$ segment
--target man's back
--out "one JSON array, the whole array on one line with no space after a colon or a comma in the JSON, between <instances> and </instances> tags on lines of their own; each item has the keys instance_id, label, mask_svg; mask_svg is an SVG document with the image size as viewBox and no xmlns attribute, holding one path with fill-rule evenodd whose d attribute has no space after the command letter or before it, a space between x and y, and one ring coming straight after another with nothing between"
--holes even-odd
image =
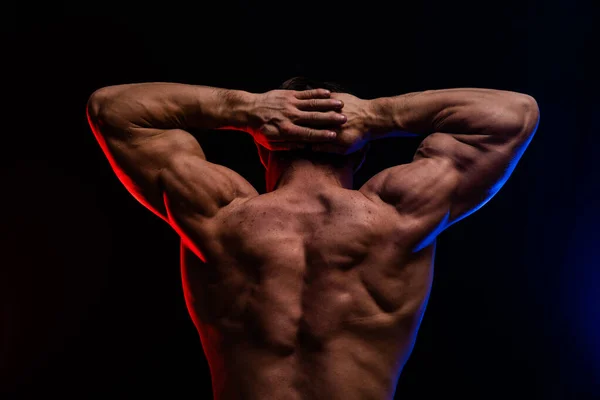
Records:
<instances>
[{"instance_id":1,"label":"man's back","mask_svg":"<svg viewBox=\"0 0 600 400\"><path fill-rule=\"evenodd\" d=\"M92 129L117 176L135 198L170 225L182 238L184 287L189 310L199 330L212 373L214 393L218 399L379 399L392 397L396 379L411 350L431 285L435 237L443 230L485 205L506 182L536 131L540 116L536 101L529 96L511 92L473 88L436 90L370 100L319 89L269 91L262 94L177 84L153 83L107 87L91 95L87 111ZM186 129L218 129L241 129L254 135L266 173L268 194L262 196L236 172L207 161L200 145ZM355 163L352 156L336 158L329 153L354 154L368 141L393 136L398 132L425 135L411 163L389 168L370 179L358 192L350 190ZM302 157L287 151L318 141L327 142ZM268 146L269 153L259 150L262 145Z\"/></svg>"},{"instance_id":2,"label":"man's back","mask_svg":"<svg viewBox=\"0 0 600 400\"><path fill-rule=\"evenodd\" d=\"M184 247L183 268L186 297L190 311L199 330L211 365L215 392L220 398L379 399L393 396L398 375L411 350L429 292L432 276L433 243L416 252L411 251L434 223L418 223L408 216L401 216L396 209L364 191L354 191L332 187L303 190L283 189L234 203L222 209L209 224L204 223L195 228L193 219L186 220L187 229L198 229L206 264Z\"/></svg>"}]
</instances>

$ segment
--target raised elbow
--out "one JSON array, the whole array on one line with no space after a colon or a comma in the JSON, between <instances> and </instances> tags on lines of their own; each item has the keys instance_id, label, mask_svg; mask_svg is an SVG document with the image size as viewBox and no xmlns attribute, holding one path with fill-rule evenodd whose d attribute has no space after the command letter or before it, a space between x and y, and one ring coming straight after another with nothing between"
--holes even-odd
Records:
<instances>
[{"instance_id":1,"label":"raised elbow","mask_svg":"<svg viewBox=\"0 0 600 400\"><path fill-rule=\"evenodd\" d=\"M101 113L103 105L106 101L105 95L103 89L99 89L94 92L89 98L87 103L86 110L89 119L94 121L98 119L98 118Z\"/></svg>"},{"instance_id":2,"label":"raised elbow","mask_svg":"<svg viewBox=\"0 0 600 400\"><path fill-rule=\"evenodd\" d=\"M508 100L503 111L506 118L505 129L507 133L515 135L532 135L536 130L538 125L540 113L538 103L532 96L518 93L514 93Z\"/></svg>"},{"instance_id":3,"label":"raised elbow","mask_svg":"<svg viewBox=\"0 0 600 400\"><path fill-rule=\"evenodd\" d=\"M115 101L117 98L117 91L115 86L109 86L97 90L89 97L86 108L86 111L89 123L94 127L98 128L108 125L119 125L120 119L117 110L119 106L115 107Z\"/></svg>"},{"instance_id":4,"label":"raised elbow","mask_svg":"<svg viewBox=\"0 0 600 400\"><path fill-rule=\"evenodd\" d=\"M521 111L522 129L523 133L528 134L533 134L537 128L539 122L540 114L539 106L536 100L531 95L522 94L518 101Z\"/></svg>"},{"instance_id":5,"label":"raised elbow","mask_svg":"<svg viewBox=\"0 0 600 400\"><path fill-rule=\"evenodd\" d=\"M109 86L99 89L92 93L88 100L87 105L87 112L89 116L96 118L100 116L106 112L108 108L109 103L113 100L115 96L115 92L114 88Z\"/></svg>"}]
</instances>

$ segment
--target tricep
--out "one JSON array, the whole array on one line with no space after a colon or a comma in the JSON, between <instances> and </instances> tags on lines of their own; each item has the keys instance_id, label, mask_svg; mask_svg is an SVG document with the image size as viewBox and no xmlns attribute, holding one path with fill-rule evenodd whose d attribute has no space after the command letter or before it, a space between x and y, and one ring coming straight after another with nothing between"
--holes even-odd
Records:
<instances>
[{"instance_id":1,"label":"tricep","mask_svg":"<svg viewBox=\"0 0 600 400\"><path fill-rule=\"evenodd\" d=\"M435 133L425 138L416 153L415 160L427 158L443 160L449 163L451 167L448 171L455 175L455 186L452 191L450 202L450 213L449 224L456 222L474 212L488 202L502 187L512 173L527 147L531 141L536 130L539 116L536 105L532 104L529 109L526 104L515 107L523 107L522 112L515 112L511 119L503 119L504 124L493 125L491 120L489 129L483 129L479 133L473 134Z\"/></svg>"}]
</instances>

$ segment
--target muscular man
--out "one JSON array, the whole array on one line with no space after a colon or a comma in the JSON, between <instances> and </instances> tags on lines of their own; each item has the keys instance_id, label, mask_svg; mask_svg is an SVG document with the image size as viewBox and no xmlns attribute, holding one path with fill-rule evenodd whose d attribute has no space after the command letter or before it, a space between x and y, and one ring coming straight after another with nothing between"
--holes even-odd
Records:
<instances>
[{"instance_id":1,"label":"muscular man","mask_svg":"<svg viewBox=\"0 0 600 400\"><path fill-rule=\"evenodd\" d=\"M118 178L136 199L173 227L181 238L183 286L188 309L198 330L211 370L214 398L221 399L392 399L399 375L411 351L431 288L436 237L440 232L484 205L501 187L515 167L537 128L539 111L533 97L512 92L481 89L434 90L370 100L361 99L324 84L310 85L302 79L292 79L281 89L258 94L200 86L164 83L121 85L100 89L91 96L88 106L89 123ZM204 129L226 136L219 128L244 130L253 136L266 170L267 192L261 195L236 172L207 161L198 141L186 130ZM372 177L358 190L353 190L353 174L361 164L368 141L408 133L425 136L411 163L391 167Z\"/></svg>"}]
</instances>

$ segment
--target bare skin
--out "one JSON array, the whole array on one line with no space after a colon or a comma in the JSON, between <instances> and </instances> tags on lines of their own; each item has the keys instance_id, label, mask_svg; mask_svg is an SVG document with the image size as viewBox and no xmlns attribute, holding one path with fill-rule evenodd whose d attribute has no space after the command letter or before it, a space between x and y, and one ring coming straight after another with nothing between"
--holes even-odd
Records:
<instances>
[{"instance_id":1,"label":"bare skin","mask_svg":"<svg viewBox=\"0 0 600 400\"><path fill-rule=\"evenodd\" d=\"M258 95L182 85L150 84L110 87L97 92L89 99L88 114L93 131L121 181L140 202L171 225L182 238L182 274L186 301L210 365L215 399L390 399L394 395L397 379L412 349L431 288L436 235L475 210L492 197L508 177L537 128L538 112L534 99L516 93L471 89L425 92L384 99L364 100L343 93L275 91L280 100L273 102L273 91ZM224 167L207 162L196 140L183 129L195 127L241 129L254 135L266 168L268 193L261 195L239 175ZM357 191L351 189L356 157L351 157L368 142L400 132L429 135L422 143L413 162L382 171ZM313 101L312 111L322 114L318 118L300 118L300 99ZM311 155L296 149L309 142L332 154ZM326 161L343 155L348 155L345 163ZM336 138L324 138L325 131L337 131ZM461 135L432 133L454 129ZM333 103L333 99L342 100L342 107Z\"/></svg>"}]
</instances>

